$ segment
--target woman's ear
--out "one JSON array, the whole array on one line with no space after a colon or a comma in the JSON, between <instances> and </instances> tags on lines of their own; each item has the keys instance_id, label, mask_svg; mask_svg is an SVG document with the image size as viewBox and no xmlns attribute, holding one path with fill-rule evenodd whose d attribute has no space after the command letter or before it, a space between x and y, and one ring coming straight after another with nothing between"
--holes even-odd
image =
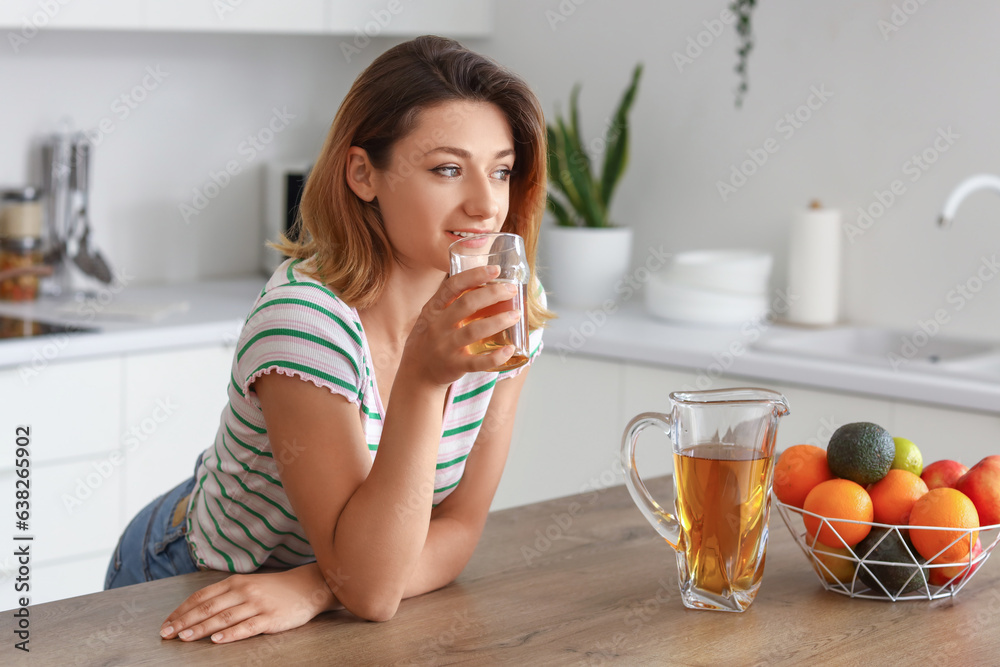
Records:
<instances>
[{"instance_id":1,"label":"woman's ear","mask_svg":"<svg viewBox=\"0 0 1000 667\"><path fill-rule=\"evenodd\" d=\"M357 196L367 202L373 201L376 196L374 184L375 168L371 163L366 151L358 146L351 146L348 151L346 159L346 178L348 185Z\"/></svg>"}]
</instances>

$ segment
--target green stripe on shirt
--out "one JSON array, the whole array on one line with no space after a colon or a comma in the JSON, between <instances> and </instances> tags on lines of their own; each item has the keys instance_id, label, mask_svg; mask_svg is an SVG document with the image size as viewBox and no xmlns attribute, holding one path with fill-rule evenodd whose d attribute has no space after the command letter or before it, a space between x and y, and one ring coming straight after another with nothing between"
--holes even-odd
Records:
<instances>
[{"instance_id":1,"label":"green stripe on shirt","mask_svg":"<svg viewBox=\"0 0 1000 667\"><path fill-rule=\"evenodd\" d=\"M360 370L355 361L347 351L330 341L312 334L294 329L284 328L273 328L264 330L259 332L249 339L237 355L237 362L241 361L242 358L248 349L255 343L262 339L274 336L286 336L303 339L317 344L327 348L340 354L349 361L356 374L360 376Z\"/></svg>"},{"instance_id":2,"label":"green stripe on shirt","mask_svg":"<svg viewBox=\"0 0 1000 667\"><path fill-rule=\"evenodd\" d=\"M235 390L241 397L245 398L245 393L241 390L234 377L231 372L231 382L232 386Z\"/></svg>"},{"instance_id":3,"label":"green stripe on shirt","mask_svg":"<svg viewBox=\"0 0 1000 667\"><path fill-rule=\"evenodd\" d=\"M453 488L457 486L461 480L460 478L459 480L453 483L438 489L434 489L434 494L439 493Z\"/></svg>"},{"instance_id":4,"label":"green stripe on shirt","mask_svg":"<svg viewBox=\"0 0 1000 667\"><path fill-rule=\"evenodd\" d=\"M494 387L496 383L496 376L491 381L477 388L463 394L454 397L453 403L461 402L478 395Z\"/></svg>"},{"instance_id":5,"label":"green stripe on shirt","mask_svg":"<svg viewBox=\"0 0 1000 667\"><path fill-rule=\"evenodd\" d=\"M229 434L232 440L233 440L240 446L258 456L269 458L273 458L273 453L258 449L241 440L233 433L228 424L225 424L225 429Z\"/></svg>"},{"instance_id":6,"label":"green stripe on shirt","mask_svg":"<svg viewBox=\"0 0 1000 667\"><path fill-rule=\"evenodd\" d=\"M222 437L222 444L233 460L237 462L242 467L245 472L256 475L265 479L279 487L283 487L280 481L261 471L250 468L229 449L225 442L225 434Z\"/></svg>"},{"instance_id":7,"label":"green stripe on shirt","mask_svg":"<svg viewBox=\"0 0 1000 667\"><path fill-rule=\"evenodd\" d=\"M442 438L443 438L462 433L479 427L483 423L483 418L474 422L460 426L447 430L442 433Z\"/></svg>"},{"instance_id":8,"label":"green stripe on shirt","mask_svg":"<svg viewBox=\"0 0 1000 667\"><path fill-rule=\"evenodd\" d=\"M222 531L221 527L215 518L206 500L205 506L209 516L216 528L218 534L228 542L245 552L250 558L253 563L255 568L259 568L260 566L252 552L232 540L226 533ZM213 498L224 516L230 521L237 525L250 537L256 541L243 524L236 520L228 516L217 498Z\"/></svg>"},{"instance_id":9,"label":"green stripe on shirt","mask_svg":"<svg viewBox=\"0 0 1000 667\"><path fill-rule=\"evenodd\" d=\"M290 535L309 545L308 540L297 533L285 530L279 530L270 524L265 516L256 512L252 508L229 495L226 491L226 487L222 483L218 476L213 471L212 475L215 479L215 483L219 485L219 489L222 493L222 497L231 502L235 503L252 514L263 522L267 529L276 535ZM298 520L287 512L279 505L269 498L247 488L243 484L239 477L235 477L236 481L240 483L244 490L266 500L279 509L284 515L292 520L297 522ZM222 472L222 466L217 466L220 472Z\"/></svg>"},{"instance_id":10,"label":"green stripe on shirt","mask_svg":"<svg viewBox=\"0 0 1000 667\"><path fill-rule=\"evenodd\" d=\"M294 267L303 261L300 259L293 259L289 264L287 268L286 275L287 279L289 283L293 283L297 282L294 276Z\"/></svg>"},{"instance_id":11,"label":"green stripe on shirt","mask_svg":"<svg viewBox=\"0 0 1000 667\"><path fill-rule=\"evenodd\" d=\"M458 464L467 459L468 454L466 454L450 461L436 464L436 469L439 470Z\"/></svg>"},{"instance_id":12,"label":"green stripe on shirt","mask_svg":"<svg viewBox=\"0 0 1000 667\"><path fill-rule=\"evenodd\" d=\"M323 314L336 323L342 329L360 346L362 345L361 339L357 332L353 329L339 317L329 310L308 300L290 297L280 297L272 300L259 306L252 312L248 319L252 317L262 310L272 306L284 304L299 305L313 309Z\"/></svg>"},{"instance_id":13,"label":"green stripe on shirt","mask_svg":"<svg viewBox=\"0 0 1000 667\"><path fill-rule=\"evenodd\" d=\"M237 420L250 429L259 434L266 434L266 429L261 427L256 426L248 421L238 413L230 401L229 406L230 410Z\"/></svg>"},{"instance_id":14,"label":"green stripe on shirt","mask_svg":"<svg viewBox=\"0 0 1000 667\"><path fill-rule=\"evenodd\" d=\"M248 378L265 369L273 367L281 367L302 372L311 374L326 381L350 390L353 393L358 393L357 387L341 379L312 367L297 363L285 360L272 360L274 361L265 362L248 374Z\"/></svg>"},{"instance_id":15,"label":"green stripe on shirt","mask_svg":"<svg viewBox=\"0 0 1000 667\"><path fill-rule=\"evenodd\" d=\"M230 572L235 572L236 570L233 560L226 552L216 547L212 542L208 532L204 530L204 527L199 524L199 528L201 529L201 533L205 536L210 548L214 551L222 555L227 563ZM206 509L208 509L207 500L203 488L201 487L199 495L205 504ZM205 478L206 477L202 477L202 484Z\"/></svg>"}]
</instances>

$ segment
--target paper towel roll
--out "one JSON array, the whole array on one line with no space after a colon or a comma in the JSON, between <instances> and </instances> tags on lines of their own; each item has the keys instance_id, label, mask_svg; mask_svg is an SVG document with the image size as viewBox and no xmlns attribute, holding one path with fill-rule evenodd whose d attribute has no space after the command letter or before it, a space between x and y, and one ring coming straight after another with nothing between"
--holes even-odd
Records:
<instances>
[{"instance_id":1,"label":"paper towel roll","mask_svg":"<svg viewBox=\"0 0 1000 667\"><path fill-rule=\"evenodd\" d=\"M831 325L838 321L839 308L841 253L841 215L839 210L818 208L816 203L812 209L796 212L792 222L790 240L788 274L788 321L812 325Z\"/></svg>"}]
</instances>

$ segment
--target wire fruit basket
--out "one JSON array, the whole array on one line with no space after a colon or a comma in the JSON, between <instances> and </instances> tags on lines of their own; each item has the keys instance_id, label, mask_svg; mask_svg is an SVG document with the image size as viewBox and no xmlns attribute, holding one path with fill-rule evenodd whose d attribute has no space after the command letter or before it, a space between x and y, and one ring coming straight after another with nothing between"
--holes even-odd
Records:
<instances>
[{"instance_id":1,"label":"wire fruit basket","mask_svg":"<svg viewBox=\"0 0 1000 667\"><path fill-rule=\"evenodd\" d=\"M967 584L988 559L1000 540L1000 523L966 530L952 528L893 525L833 518L834 523L866 524L873 529L884 529L884 534L861 554L858 545L849 548L836 530L836 526L825 518L797 507L785 504L774 497L780 516L817 574L825 589L845 596L886 601L933 600L953 597ZM959 561L939 564L925 561L907 541L906 534L910 528L925 530L948 531L957 535L951 544L966 542L969 546L969 554ZM803 516L816 517L821 523L816 532L832 531L841 543L841 549L830 550L804 529ZM884 544L893 543L905 556L893 561L879 560L875 553ZM976 549L981 544L981 553Z\"/></svg>"}]
</instances>

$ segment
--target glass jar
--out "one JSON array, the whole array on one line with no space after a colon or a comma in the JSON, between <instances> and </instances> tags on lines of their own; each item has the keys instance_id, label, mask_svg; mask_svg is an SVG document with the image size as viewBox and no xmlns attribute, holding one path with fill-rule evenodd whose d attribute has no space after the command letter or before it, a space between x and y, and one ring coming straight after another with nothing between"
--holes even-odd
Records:
<instances>
[{"instance_id":1,"label":"glass jar","mask_svg":"<svg viewBox=\"0 0 1000 667\"><path fill-rule=\"evenodd\" d=\"M31 271L39 269L45 264L42 249L42 210L38 189L31 187L4 191L2 195L3 208L0 212L0 276L9 271L17 272L0 279L0 299L14 301L26 301L37 299L40 273Z\"/></svg>"}]
</instances>

